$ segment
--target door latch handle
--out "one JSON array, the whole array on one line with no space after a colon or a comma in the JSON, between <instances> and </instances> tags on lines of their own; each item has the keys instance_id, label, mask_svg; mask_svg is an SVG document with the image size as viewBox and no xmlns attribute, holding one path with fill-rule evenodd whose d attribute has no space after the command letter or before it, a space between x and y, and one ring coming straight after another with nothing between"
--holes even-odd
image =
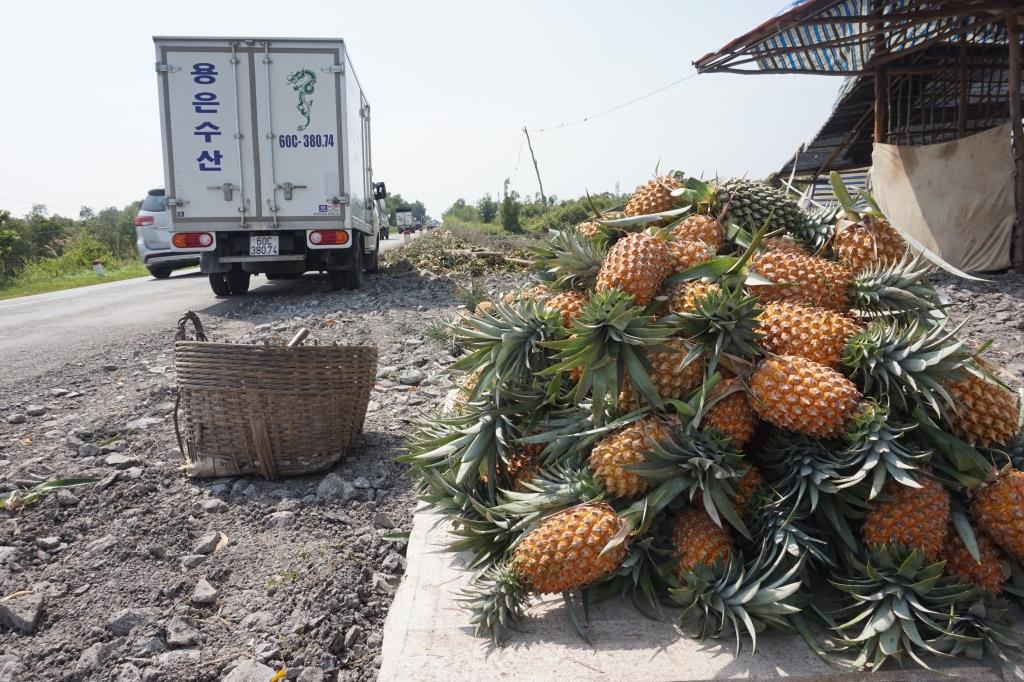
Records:
<instances>
[{"instance_id":1,"label":"door latch handle","mask_svg":"<svg viewBox=\"0 0 1024 682\"><path fill-rule=\"evenodd\" d=\"M283 190L285 200L291 200L292 196L293 190L298 189L304 189L308 186L302 185L294 184L290 182L286 182L281 185L277 188Z\"/></svg>"},{"instance_id":2,"label":"door latch handle","mask_svg":"<svg viewBox=\"0 0 1024 682\"><path fill-rule=\"evenodd\" d=\"M223 192L225 201L232 201L233 192L240 188L229 182L227 182L220 185L212 186L208 186L208 190L218 190Z\"/></svg>"}]
</instances>

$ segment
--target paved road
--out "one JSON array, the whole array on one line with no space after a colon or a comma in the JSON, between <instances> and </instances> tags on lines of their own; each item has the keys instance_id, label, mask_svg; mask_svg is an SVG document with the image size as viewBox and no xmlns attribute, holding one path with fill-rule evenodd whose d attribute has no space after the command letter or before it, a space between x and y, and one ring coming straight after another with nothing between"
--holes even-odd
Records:
<instances>
[{"instance_id":1,"label":"paved road","mask_svg":"<svg viewBox=\"0 0 1024 682\"><path fill-rule=\"evenodd\" d=\"M269 281L263 276L254 276L248 296L217 299L210 289L207 277L195 270L177 271L170 279L161 280L145 277L0 301L0 384L12 384L25 377L34 376L109 346L110 342L121 340L125 345L125 352L130 352L132 341L139 334L169 330L185 309L218 316L236 317L259 295L284 296L304 296L327 289L326 278L308 274L300 280ZM402 238L393 236L382 244L382 250L389 250L402 244Z\"/></svg>"}]
</instances>

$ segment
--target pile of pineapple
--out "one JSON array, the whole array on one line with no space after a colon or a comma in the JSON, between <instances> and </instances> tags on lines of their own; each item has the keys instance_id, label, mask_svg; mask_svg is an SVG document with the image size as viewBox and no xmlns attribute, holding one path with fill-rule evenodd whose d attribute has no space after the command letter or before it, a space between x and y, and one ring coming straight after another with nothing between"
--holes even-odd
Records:
<instances>
[{"instance_id":1,"label":"pile of pineapple","mask_svg":"<svg viewBox=\"0 0 1024 682\"><path fill-rule=\"evenodd\" d=\"M535 254L536 285L478 305L450 325L461 356L452 366L462 386L444 411L419 422L407 456L422 499L451 520L454 550L470 552L473 577L462 599L478 632L500 642L521 619L532 595L562 593L573 624L586 637L583 603L626 594L647 615L678 618L700 637L755 638L764 629L799 632L816 652L839 665L876 669L890 658L928 664L935 655L1005 660L1021 647L1007 598L1024 596L1024 476L1017 390L959 336L928 276L931 263L913 251L865 193L855 201L834 177L841 206L806 213L782 191L743 178L712 184L674 172L640 186L621 212L608 212L552 236Z\"/></svg>"}]
</instances>

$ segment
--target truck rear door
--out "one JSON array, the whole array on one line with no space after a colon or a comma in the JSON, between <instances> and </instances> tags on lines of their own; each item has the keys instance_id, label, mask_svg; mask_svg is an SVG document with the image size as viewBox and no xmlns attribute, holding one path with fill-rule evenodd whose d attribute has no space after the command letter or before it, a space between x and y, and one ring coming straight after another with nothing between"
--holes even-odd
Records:
<instances>
[{"instance_id":1,"label":"truck rear door","mask_svg":"<svg viewBox=\"0 0 1024 682\"><path fill-rule=\"evenodd\" d=\"M344 131L342 127L344 43L333 40L282 40L157 37L156 41L169 212L176 231L205 227L219 230L308 229L315 227L349 225L343 162Z\"/></svg>"}]
</instances>

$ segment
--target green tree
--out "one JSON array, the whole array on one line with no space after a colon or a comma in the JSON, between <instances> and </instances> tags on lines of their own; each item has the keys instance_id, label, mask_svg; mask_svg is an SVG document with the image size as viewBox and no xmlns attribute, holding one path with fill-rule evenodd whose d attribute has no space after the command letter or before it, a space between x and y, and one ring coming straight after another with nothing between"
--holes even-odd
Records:
<instances>
[{"instance_id":1,"label":"green tree","mask_svg":"<svg viewBox=\"0 0 1024 682\"><path fill-rule=\"evenodd\" d=\"M509 191L510 179L506 179L504 185L504 195L500 209L500 223L503 229L509 232L521 232L522 228L519 221L520 210L519 195L514 191Z\"/></svg>"},{"instance_id":2,"label":"green tree","mask_svg":"<svg viewBox=\"0 0 1024 682\"><path fill-rule=\"evenodd\" d=\"M480 220L486 223L492 223L497 216L499 208L498 202L493 199L489 192L478 200L476 207Z\"/></svg>"},{"instance_id":3,"label":"green tree","mask_svg":"<svg viewBox=\"0 0 1024 682\"><path fill-rule=\"evenodd\" d=\"M480 222L480 216L476 208L468 204L464 199L460 198L455 201L442 215L442 220L455 220L465 222Z\"/></svg>"}]
</instances>

